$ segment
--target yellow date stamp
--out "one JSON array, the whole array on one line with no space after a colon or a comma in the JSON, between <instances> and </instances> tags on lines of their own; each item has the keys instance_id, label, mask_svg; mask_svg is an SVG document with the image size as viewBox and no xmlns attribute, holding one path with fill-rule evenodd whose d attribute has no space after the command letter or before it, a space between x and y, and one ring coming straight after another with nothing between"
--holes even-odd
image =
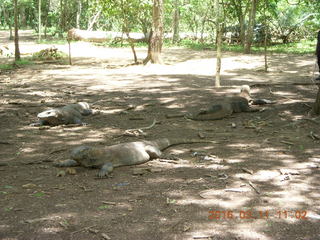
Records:
<instances>
[{"instance_id":1,"label":"yellow date stamp","mask_svg":"<svg viewBox=\"0 0 320 240\"><path fill-rule=\"evenodd\" d=\"M243 219L267 219L271 218L284 219L289 219L308 220L307 211L308 210L261 210L263 211L257 210L236 210L238 211L230 210L217 210L213 209L215 210L209 210L208 220L222 220Z\"/></svg>"}]
</instances>

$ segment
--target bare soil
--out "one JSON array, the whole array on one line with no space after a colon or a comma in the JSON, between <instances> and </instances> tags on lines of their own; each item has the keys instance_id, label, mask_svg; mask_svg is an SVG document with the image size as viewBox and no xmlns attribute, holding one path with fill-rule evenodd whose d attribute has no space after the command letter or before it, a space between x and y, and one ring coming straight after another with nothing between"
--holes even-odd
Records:
<instances>
[{"instance_id":1,"label":"bare soil","mask_svg":"<svg viewBox=\"0 0 320 240\"><path fill-rule=\"evenodd\" d=\"M98 47L90 43L72 43L73 66L41 62L11 71L2 71L0 75L0 175L0 239L80 239L208 239L313 240L320 239L320 177L319 173L320 157L319 140L315 137L320 136L319 119L311 119L309 114L317 92L317 86L313 84L315 58L311 55L269 55L269 72L263 72L264 60L263 55L246 55L228 52L223 54L222 88L214 89L215 52L184 49L164 49L163 54L165 65L132 65L131 49ZM201 137L215 142L174 146L165 151L163 159L157 159L139 166L116 168L110 178L96 179L97 170L76 168L76 172L54 168L53 162L67 159L71 148L80 144L86 144L102 146L141 139L155 139L160 137L197 138ZM241 84L253 85L253 96L278 101L273 105L266 105L261 112L235 114L230 118L214 121L193 121L180 117L167 119L166 115L193 112L213 104L218 97L237 92ZM86 101L101 114L85 117L86 126L40 128L28 126L36 119L37 112L79 101ZM29 31L21 31L21 52L26 55L50 46L36 43ZM127 129L149 126L155 118L157 123L154 127L136 132L131 136L125 134ZM13 43L8 41L8 32L1 32L0 41L13 49ZM140 60L146 56L146 49L137 49ZM67 45L57 45L60 50L67 52ZM0 62L5 63L9 58L1 57Z\"/></svg>"}]
</instances>

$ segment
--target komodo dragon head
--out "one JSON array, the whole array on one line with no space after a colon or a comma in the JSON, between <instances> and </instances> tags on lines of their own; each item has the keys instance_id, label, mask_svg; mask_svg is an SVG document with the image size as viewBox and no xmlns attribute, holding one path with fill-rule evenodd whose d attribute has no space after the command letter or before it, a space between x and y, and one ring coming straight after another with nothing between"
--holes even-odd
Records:
<instances>
[{"instance_id":1,"label":"komodo dragon head","mask_svg":"<svg viewBox=\"0 0 320 240\"><path fill-rule=\"evenodd\" d=\"M51 110L44 111L38 114L37 116L39 119L47 122L51 124L49 125L58 125L63 120L62 117L61 113L55 109L49 109Z\"/></svg>"},{"instance_id":2,"label":"komodo dragon head","mask_svg":"<svg viewBox=\"0 0 320 240\"><path fill-rule=\"evenodd\" d=\"M249 85L242 85L241 87L239 96L246 98L248 101L251 99L251 95L250 93L251 89Z\"/></svg>"},{"instance_id":3,"label":"komodo dragon head","mask_svg":"<svg viewBox=\"0 0 320 240\"><path fill-rule=\"evenodd\" d=\"M96 148L88 146L83 145L75 148L71 151L71 158L79 163L79 165L86 167L90 167L95 168L100 167L105 164L104 163L104 153L102 149L100 148Z\"/></svg>"}]
</instances>

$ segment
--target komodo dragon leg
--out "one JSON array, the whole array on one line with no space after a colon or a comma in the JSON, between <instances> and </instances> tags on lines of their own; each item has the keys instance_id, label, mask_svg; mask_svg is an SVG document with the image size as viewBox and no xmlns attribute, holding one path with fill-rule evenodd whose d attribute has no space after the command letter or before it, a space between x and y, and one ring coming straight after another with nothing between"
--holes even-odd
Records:
<instances>
[{"instance_id":1,"label":"komodo dragon leg","mask_svg":"<svg viewBox=\"0 0 320 240\"><path fill-rule=\"evenodd\" d=\"M111 162L107 162L109 163L106 163L102 166L97 175L99 178L108 177L109 173L111 173L112 172L114 168L112 163Z\"/></svg>"}]
</instances>

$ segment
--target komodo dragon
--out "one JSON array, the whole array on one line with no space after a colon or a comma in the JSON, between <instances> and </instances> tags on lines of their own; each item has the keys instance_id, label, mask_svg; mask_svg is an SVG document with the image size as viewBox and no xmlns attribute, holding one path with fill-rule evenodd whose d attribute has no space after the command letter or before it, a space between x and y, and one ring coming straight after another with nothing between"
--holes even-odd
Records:
<instances>
[{"instance_id":1,"label":"komodo dragon","mask_svg":"<svg viewBox=\"0 0 320 240\"><path fill-rule=\"evenodd\" d=\"M80 103L70 104L59 108L55 108L41 112L37 116L39 120L38 122L31 124L31 126L39 126L46 125L55 126L65 124L84 124L82 121L82 116L86 116L92 114L92 110L90 108L88 103L84 102L78 102Z\"/></svg>"},{"instance_id":2,"label":"komodo dragon","mask_svg":"<svg viewBox=\"0 0 320 240\"><path fill-rule=\"evenodd\" d=\"M141 164L161 156L162 152L160 151L174 145L193 143L208 143L213 141L195 140L172 139L166 138L162 138L154 141L141 141L122 143L115 145L103 147L95 147L83 145L75 148L71 151L71 159L56 163L55 167L64 167L79 166L95 168L99 168L98 177L102 178L112 172L115 167L134 165Z\"/></svg>"},{"instance_id":3,"label":"komodo dragon","mask_svg":"<svg viewBox=\"0 0 320 240\"><path fill-rule=\"evenodd\" d=\"M217 120L222 119L228 117L234 113L247 112L256 112L260 110L254 107L250 107L249 102L253 105L257 105L270 104L275 102L264 99L252 99L250 93L250 87L247 85L243 85L240 92L239 96L227 97L219 101L216 101L214 105L205 110L200 110L196 115L189 114L185 117L195 120Z\"/></svg>"}]
</instances>

